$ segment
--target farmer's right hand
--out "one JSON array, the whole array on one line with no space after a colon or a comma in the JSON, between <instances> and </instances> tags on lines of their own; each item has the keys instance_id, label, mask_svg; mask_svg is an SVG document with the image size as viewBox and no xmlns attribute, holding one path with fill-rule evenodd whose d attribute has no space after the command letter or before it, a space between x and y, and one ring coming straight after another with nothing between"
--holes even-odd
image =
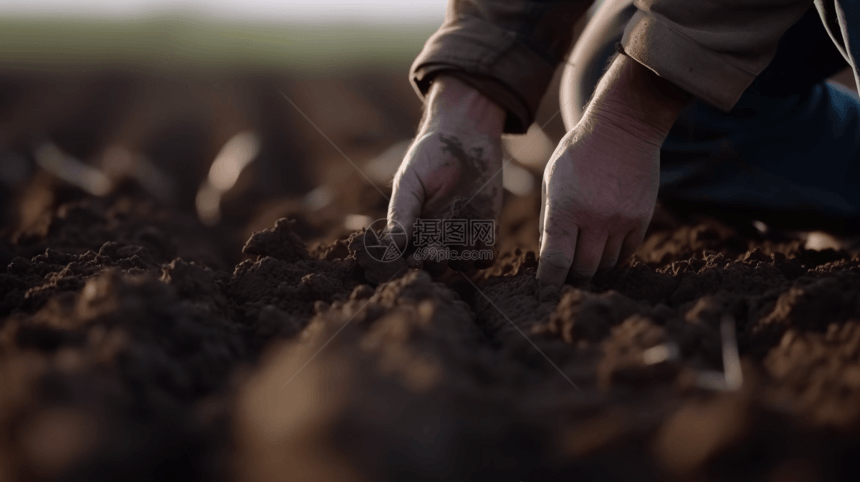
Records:
<instances>
[{"instance_id":1,"label":"farmer's right hand","mask_svg":"<svg viewBox=\"0 0 860 482\"><path fill-rule=\"evenodd\" d=\"M441 75L436 78L427 98L425 116L415 140L406 155L394 178L393 191L388 210L388 229L405 228L411 242L416 219L425 217L438 219L455 198L472 199L469 203L479 218L497 221L501 209L502 193L502 135L505 112L502 108L473 88L453 77ZM474 266L474 262L458 262L456 268L467 270ZM435 271L444 270L445 263L435 267ZM477 265L484 268L490 264L485 262Z\"/></svg>"}]
</instances>

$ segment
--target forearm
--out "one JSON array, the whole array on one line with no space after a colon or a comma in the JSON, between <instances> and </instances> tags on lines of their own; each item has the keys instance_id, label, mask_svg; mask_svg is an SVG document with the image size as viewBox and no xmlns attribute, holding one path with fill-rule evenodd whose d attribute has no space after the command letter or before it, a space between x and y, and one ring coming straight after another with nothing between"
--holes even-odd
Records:
<instances>
[{"instance_id":1,"label":"forearm","mask_svg":"<svg viewBox=\"0 0 860 482\"><path fill-rule=\"evenodd\" d=\"M446 131L463 131L492 136L501 136L505 119L505 110L493 100L471 86L466 84L455 77L442 74L436 78L428 93L424 116L421 124L420 131L425 132L441 130Z\"/></svg>"},{"instance_id":2,"label":"forearm","mask_svg":"<svg viewBox=\"0 0 860 482\"><path fill-rule=\"evenodd\" d=\"M681 112L692 99L691 95L637 62L626 55L618 55L611 64L607 72L602 78L583 118L599 127L600 122L609 124L614 128L624 130L647 142L661 145L669 131Z\"/></svg>"}]
</instances>

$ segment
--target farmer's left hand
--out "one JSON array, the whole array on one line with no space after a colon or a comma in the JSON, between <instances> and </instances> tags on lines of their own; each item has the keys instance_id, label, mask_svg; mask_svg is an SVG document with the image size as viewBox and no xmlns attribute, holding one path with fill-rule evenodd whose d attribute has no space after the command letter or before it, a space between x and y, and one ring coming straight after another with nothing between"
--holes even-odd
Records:
<instances>
[{"instance_id":1,"label":"farmer's left hand","mask_svg":"<svg viewBox=\"0 0 860 482\"><path fill-rule=\"evenodd\" d=\"M588 281L598 270L609 270L620 260L631 256L642 241L654 210L659 186L660 163L659 158L661 144L691 96L626 55L618 55L602 79L581 121L563 138L546 168L542 185L543 204L540 219L540 256L537 278L543 286L561 286L570 275L574 282Z\"/></svg>"}]
</instances>

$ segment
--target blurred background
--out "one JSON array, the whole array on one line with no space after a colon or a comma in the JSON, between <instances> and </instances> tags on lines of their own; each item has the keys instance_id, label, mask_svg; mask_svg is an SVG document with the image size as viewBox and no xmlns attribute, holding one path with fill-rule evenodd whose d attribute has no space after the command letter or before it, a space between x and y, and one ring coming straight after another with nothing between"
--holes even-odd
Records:
<instances>
[{"instance_id":1,"label":"blurred background","mask_svg":"<svg viewBox=\"0 0 860 482\"><path fill-rule=\"evenodd\" d=\"M408 81L408 68L428 37L443 22L446 0L368 0L357 3L343 0L181 0L5 0L0 3L0 199L3 225L27 226L47 203L61 202L62 189L32 189L32 183L52 182L75 187L68 192L100 195L139 191L163 206L195 216L203 223L235 234L237 244L283 215L299 219L297 230L306 239L343 235L383 215L387 202L351 163L360 167L384 192L421 119L421 103ZM518 158L505 171L505 186L512 195L526 195L534 189L542 166L563 131L557 103L557 85L550 87L536 125L528 135L507 139L508 149Z\"/></svg>"}]
</instances>

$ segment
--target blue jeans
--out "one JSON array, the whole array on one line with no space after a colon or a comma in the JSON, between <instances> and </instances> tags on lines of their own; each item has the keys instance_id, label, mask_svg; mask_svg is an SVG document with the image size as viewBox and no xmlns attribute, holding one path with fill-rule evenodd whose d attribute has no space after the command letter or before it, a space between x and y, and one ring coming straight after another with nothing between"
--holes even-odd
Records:
<instances>
[{"instance_id":1,"label":"blue jeans","mask_svg":"<svg viewBox=\"0 0 860 482\"><path fill-rule=\"evenodd\" d=\"M762 221L773 226L794 229L823 229L842 232L860 231L860 98L845 88L825 81L848 65L831 40L815 9L811 10L785 34L773 63L753 82L730 113L720 112L700 102L693 102L682 114L672 129L661 151L661 202L678 210ZM575 124L610 58L628 20L636 10L628 1L606 1L600 6L576 47L563 78L562 92L563 116L568 129Z\"/></svg>"}]
</instances>

